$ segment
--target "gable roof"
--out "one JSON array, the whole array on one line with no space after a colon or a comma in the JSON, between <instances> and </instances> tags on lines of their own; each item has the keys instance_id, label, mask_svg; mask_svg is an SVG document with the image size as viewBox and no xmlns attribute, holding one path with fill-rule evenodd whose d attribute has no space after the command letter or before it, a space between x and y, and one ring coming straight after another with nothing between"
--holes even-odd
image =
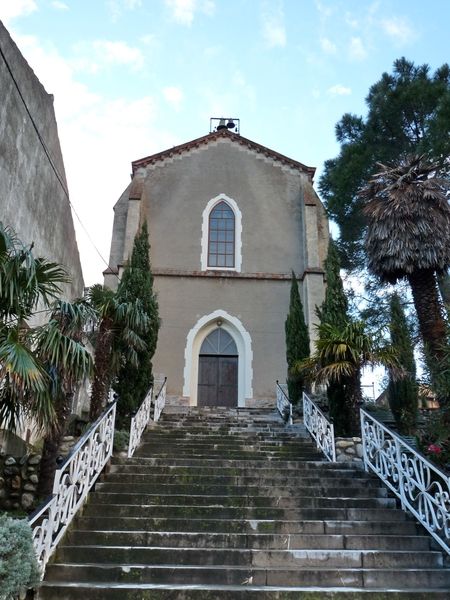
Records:
<instances>
[{"instance_id":1,"label":"gable roof","mask_svg":"<svg viewBox=\"0 0 450 600\"><path fill-rule=\"evenodd\" d=\"M312 181L316 169L313 167L309 167L298 161L294 160L268 148L230 131L227 129L222 129L191 141L171 148L161 152L136 160L132 162L132 171L133 175L138 169L158 162L176 155L180 155L192 149L209 144L211 142L221 138L226 138L267 157L306 173Z\"/></svg>"}]
</instances>

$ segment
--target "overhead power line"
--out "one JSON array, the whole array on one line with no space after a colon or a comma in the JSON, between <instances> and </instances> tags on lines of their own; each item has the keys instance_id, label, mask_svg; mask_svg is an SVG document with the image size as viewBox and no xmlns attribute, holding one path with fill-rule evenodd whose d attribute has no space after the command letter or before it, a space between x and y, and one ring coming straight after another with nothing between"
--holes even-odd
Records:
<instances>
[{"instance_id":1,"label":"overhead power line","mask_svg":"<svg viewBox=\"0 0 450 600\"><path fill-rule=\"evenodd\" d=\"M12 69L0 45L0 54L22 102L40 143L63 192L76 218L86 234L89 241L102 261L103 261L108 268L110 268L108 261L106 261L91 237L88 230L82 221L70 199L68 191L66 187L64 179L60 174L54 162L45 142L33 117L16 79L14 76ZM117 278L120 282L120 280L117 274L113 273Z\"/></svg>"}]
</instances>

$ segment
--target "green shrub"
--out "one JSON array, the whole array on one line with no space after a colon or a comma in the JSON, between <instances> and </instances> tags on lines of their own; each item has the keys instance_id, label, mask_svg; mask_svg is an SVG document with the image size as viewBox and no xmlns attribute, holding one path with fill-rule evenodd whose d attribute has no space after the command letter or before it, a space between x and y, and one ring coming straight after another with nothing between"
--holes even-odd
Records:
<instances>
[{"instance_id":1,"label":"green shrub","mask_svg":"<svg viewBox=\"0 0 450 600\"><path fill-rule=\"evenodd\" d=\"M114 438L113 449L115 452L119 452L124 451L128 448L129 440L129 431L125 430L116 430L114 434Z\"/></svg>"},{"instance_id":2,"label":"green shrub","mask_svg":"<svg viewBox=\"0 0 450 600\"><path fill-rule=\"evenodd\" d=\"M0 600L9 600L19 595L22 590L36 586L40 580L40 573L33 546L31 529L27 521L22 519L13 519L6 515L0 515Z\"/></svg>"}]
</instances>

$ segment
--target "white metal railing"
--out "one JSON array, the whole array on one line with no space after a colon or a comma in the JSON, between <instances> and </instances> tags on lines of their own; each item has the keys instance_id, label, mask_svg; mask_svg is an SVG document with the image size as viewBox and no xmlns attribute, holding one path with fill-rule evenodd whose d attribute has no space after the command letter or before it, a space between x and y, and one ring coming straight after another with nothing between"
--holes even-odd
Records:
<instances>
[{"instance_id":1,"label":"white metal railing","mask_svg":"<svg viewBox=\"0 0 450 600\"><path fill-rule=\"evenodd\" d=\"M303 417L305 426L315 441L318 449L320 449L330 462L336 462L336 455L334 433L334 426L326 417L317 405L303 392Z\"/></svg>"},{"instance_id":2,"label":"white metal railing","mask_svg":"<svg viewBox=\"0 0 450 600\"><path fill-rule=\"evenodd\" d=\"M162 385L155 400L154 405L154 414L153 418L154 422L158 421L163 410L165 406L166 398L166 385L167 377L165 377Z\"/></svg>"},{"instance_id":3,"label":"white metal railing","mask_svg":"<svg viewBox=\"0 0 450 600\"><path fill-rule=\"evenodd\" d=\"M135 415L131 418L128 451L128 458L131 458L140 442L142 434L146 428L150 419L151 403L152 401L153 387L150 387L144 399Z\"/></svg>"},{"instance_id":4,"label":"white metal railing","mask_svg":"<svg viewBox=\"0 0 450 600\"><path fill-rule=\"evenodd\" d=\"M76 513L86 499L89 491L112 455L113 448L116 408L115 401L106 410L79 441L61 467L56 471L52 495L49 501L31 515L29 522L33 532L33 542L38 561L43 574L49 559Z\"/></svg>"},{"instance_id":5,"label":"white metal railing","mask_svg":"<svg viewBox=\"0 0 450 600\"><path fill-rule=\"evenodd\" d=\"M282 417L285 418L288 413L288 424L292 426L293 422L292 405L289 399L288 395L287 384L280 384L278 380L276 382L276 389L277 409Z\"/></svg>"},{"instance_id":6,"label":"white metal railing","mask_svg":"<svg viewBox=\"0 0 450 600\"><path fill-rule=\"evenodd\" d=\"M401 500L402 508L411 512L445 550L450 554L450 477L430 462L396 434L365 411L361 409L361 423L364 464L366 471L370 470L379 476L389 489L393 491Z\"/></svg>"}]
</instances>

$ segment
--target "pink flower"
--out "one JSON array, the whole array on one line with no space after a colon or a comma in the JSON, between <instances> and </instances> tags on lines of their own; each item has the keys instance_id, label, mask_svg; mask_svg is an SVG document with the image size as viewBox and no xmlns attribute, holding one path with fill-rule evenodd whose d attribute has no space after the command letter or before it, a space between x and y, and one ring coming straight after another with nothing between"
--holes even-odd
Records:
<instances>
[{"instance_id":1,"label":"pink flower","mask_svg":"<svg viewBox=\"0 0 450 600\"><path fill-rule=\"evenodd\" d=\"M438 445L434 444L430 444L427 449L427 451L431 453L438 454L442 453L442 448Z\"/></svg>"}]
</instances>

